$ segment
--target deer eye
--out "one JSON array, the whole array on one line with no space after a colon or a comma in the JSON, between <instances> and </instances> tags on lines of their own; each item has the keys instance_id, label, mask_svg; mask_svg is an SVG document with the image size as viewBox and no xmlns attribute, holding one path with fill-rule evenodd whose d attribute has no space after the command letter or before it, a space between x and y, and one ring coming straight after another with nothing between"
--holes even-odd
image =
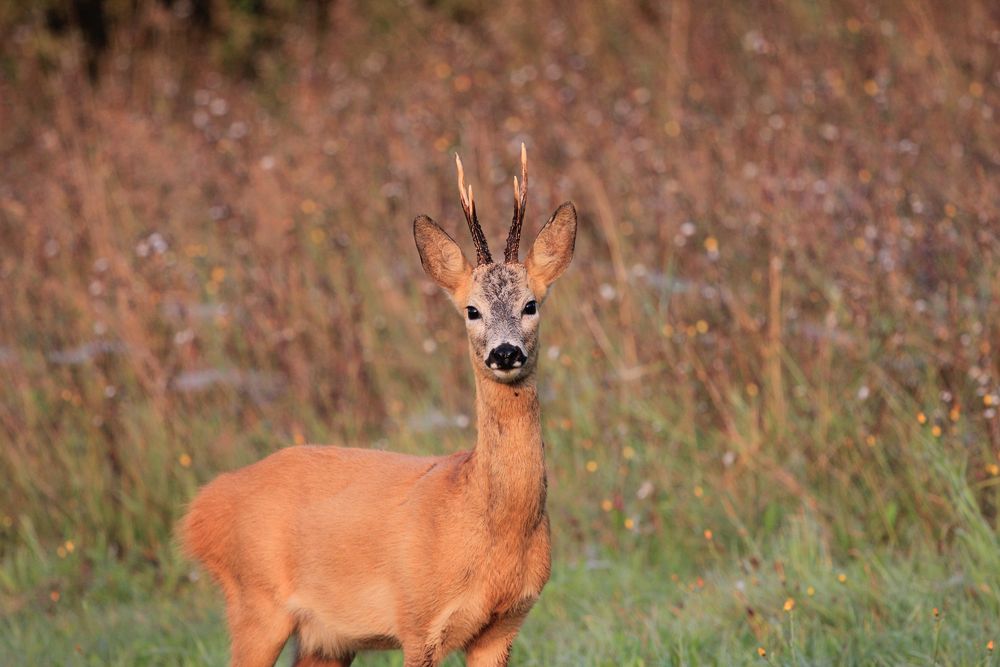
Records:
<instances>
[{"instance_id":1,"label":"deer eye","mask_svg":"<svg viewBox=\"0 0 1000 667\"><path fill-rule=\"evenodd\" d=\"M532 300L525 305L523 309L522 314L527 315L533 315L537 313L537 301Z\"/></svg>"},{"instance_id":2,"label":"deer eye","mask_svg":"<svg viewBox=\"0 0 1000 667\"><path fill-rule=\"evenodd\" d=\"M477 308L471 306L466 307L467 312L467 316L469 320L476 320L481 318L481 315Z\"/></svg>"}]
</instances>

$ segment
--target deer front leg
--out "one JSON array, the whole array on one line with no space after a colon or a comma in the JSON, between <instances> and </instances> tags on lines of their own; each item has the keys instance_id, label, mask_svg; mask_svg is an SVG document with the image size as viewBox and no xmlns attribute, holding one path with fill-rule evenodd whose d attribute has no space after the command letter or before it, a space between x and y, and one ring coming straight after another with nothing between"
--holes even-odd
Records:
<instances>
[{"instance_id":1,"label":"deer front leg","mask_svg":"<svg viewBox=\"0 0 1000 667\"><path fill-rule=\"evenodd\" d=\"M355 655L351 653L341 657L328 657L315 653L298 652L293 667L350 667Z\"/></svg>"},{"instance_id":2,"label":"deer front leg","mask_svg":"<svg viewBox=\"0 0 1000 667\"><path fill-rule=\"evenodd\" d=\"M511 646L527 613L516 614L504 616L494 621L489 625L466 646L467 667L506 667L508 664Z\"/></svg>"},{"instance_id":3,"label":"deer front leg","mask_svg":"<svg viewBox=\"0 0 1000 667\"><path fill-rule=\"evenodd\" d=\"M404 667L436 667L442 661L443 657L440 645L436 643L425 643L411 646L404 644L403 648L404 658L403 663Z\"/></svg>"}]
</instances>

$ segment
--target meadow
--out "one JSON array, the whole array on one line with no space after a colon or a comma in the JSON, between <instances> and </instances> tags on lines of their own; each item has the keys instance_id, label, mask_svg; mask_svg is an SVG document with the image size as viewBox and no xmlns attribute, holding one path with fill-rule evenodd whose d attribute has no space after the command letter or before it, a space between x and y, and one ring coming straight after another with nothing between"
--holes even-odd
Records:
<instances>
[{"instance_id":1,"label":"meadow","mask_svg":"<svg viewBox=\"0 0 1000 667\"><path fill-rule=\"evenodd\" d=\"M220 665L228 658L221 602L207 578L177 552L172 528L199 485L221 472L300 443L349 443L425 454L453 452L473 445L473 389L462 321L421 269L410 228L414 215L428 213L472 253L455 186L454 152L461 153L486 233L495 246L506 232L520 143L528 146L531 185L524 235L530 240L557 203L572 199L581 216L574 263L543 306L540 376L554 548L554 574L516 642L512 665L995 665L1000 623L1000 13L992 2L670 2L414 1L106 2L107 44L95 51L52 2L4 4L0 18L0 663L14 665ZM357 665L401 665L400 656L371 654Z\"/></svg>"}]
</instances>

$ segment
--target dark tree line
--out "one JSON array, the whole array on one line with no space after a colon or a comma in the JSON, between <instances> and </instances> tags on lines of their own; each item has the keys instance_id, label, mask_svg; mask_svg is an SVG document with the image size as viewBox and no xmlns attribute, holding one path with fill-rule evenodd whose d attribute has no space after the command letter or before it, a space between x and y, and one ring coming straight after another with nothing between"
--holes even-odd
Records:
<instances>
[{"instance_id":1,"label":"dark tree line","mask_svg":"<svg viewBox=\"0 0 1000 667\"><path fill-rule=\"evenodd\" d=\"M118 24L142 10L145 2L155 2L189 23L190 27L202 36L217 36L225 32L224 17L230 13L238 13L260 22L276 16L286 17L303 14L305 10L321 24L325 23L334 0L295 0L277 3L260 0L144 0L54 0L45 9L45 26L54 34L62 34L77 30L83 41L88 74L93 81L99 77L100 64L111 43L111 37Z\"/></svg>"}]
</instances>

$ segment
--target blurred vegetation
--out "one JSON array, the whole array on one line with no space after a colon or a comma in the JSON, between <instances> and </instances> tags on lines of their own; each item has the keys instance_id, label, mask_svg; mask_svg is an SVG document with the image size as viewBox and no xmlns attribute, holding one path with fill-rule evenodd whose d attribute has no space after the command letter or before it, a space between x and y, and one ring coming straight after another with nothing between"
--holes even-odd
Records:
<instances>
[{"instance_id":1,"label":"blurred vegetation","mask_svg":"<svg viewBox=\"0 0 1000 667\"><path fill-rule=\"evenodd\" d=\"M220 660L226 645L218 621L172 653L129 654L130 628L97 610L148 603L149 631L134 634L155 646L162 618L203 619L217 602L172 550L171 528L199 483L297 441L350 442L423 453L449 452L471 445L472 385L460 319L422 273L409 231L413 215L427 212L466 243L454 185L452 152L461 151L491 240L504 234L518 146L527 142L533 177L528 216L536 229L558 202L573 198L582 216L576 260L544 306L542 379L557 574L517 646L523 664L643 664L756 661L758 644L776 661L818 663L980 662L1000 611L1000 416L1000 130L1000 11L993 3L867 2L732 3L395 1L52 2L0 5L0 480L0 639L28 663L53 650L47 627L101 663L195 664ZM83 17L99 7L105 37L95 40ZM196 601L196 612L161 602L162 594ZM567 628L581 635L559 647L551 642Z\"/></svg>"}]
</instances>

